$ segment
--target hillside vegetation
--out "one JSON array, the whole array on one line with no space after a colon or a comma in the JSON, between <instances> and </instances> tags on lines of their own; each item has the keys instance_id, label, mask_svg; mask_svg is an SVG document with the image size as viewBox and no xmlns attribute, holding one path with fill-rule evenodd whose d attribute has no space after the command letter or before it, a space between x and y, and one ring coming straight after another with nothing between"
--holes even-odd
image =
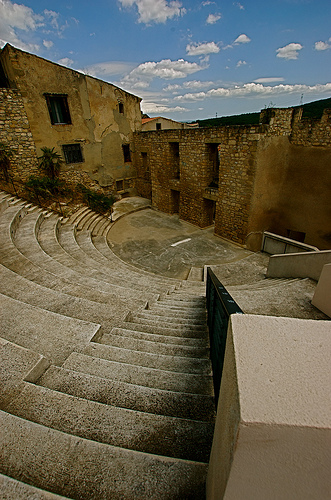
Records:
<instances>
[{"instance_id":1,"label":"hillside vegetation","mask_svg":"<svg viewBox=\"0 0 331 500\"><path fill-rule=\"evenodd\" d=\"M212 118L201 120L197 120L199 127L208 127L230 125L254 125L259 124L260 116L260 111L255 113L249 113L237 115L227 116L216 118ZM331 98L327 98L302 105L303 109L303 118L320 119L323 113L324 109L331 108ZM293 108L298 108L301 106L296 106Z\"/></svg>"}]
</instances>

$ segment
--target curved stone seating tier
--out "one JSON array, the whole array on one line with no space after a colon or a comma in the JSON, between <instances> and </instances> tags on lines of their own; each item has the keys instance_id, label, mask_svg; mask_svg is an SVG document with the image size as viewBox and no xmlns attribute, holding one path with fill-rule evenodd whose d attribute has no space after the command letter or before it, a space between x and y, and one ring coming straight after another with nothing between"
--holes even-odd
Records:
<instances>
[{"instance_id":1,"label":"curved stone seating tier","mask_svg":"<svg viewBox=\"0 0 331 500\"><path fill-rule=\"evenodd\" d=\"M132 268L116 257L104 255L94 244L90 231L83 230L76 233L73 226L60 224L58 217L27 206L22 201L0 196L0 289L1 325L0 410L1 426L5 431L0 450L0 489L15 498L54 499L58 498L109 499L158 498L162 499L203 498L215 416L210 367L204 295L201 286L183 286L180 281L156 276ZM106 245L105 237L97 236L98 241ZM88 228L87 218L81 227ZM90 227L98 221L94 216Z\"/></svg>"}]
</instances>

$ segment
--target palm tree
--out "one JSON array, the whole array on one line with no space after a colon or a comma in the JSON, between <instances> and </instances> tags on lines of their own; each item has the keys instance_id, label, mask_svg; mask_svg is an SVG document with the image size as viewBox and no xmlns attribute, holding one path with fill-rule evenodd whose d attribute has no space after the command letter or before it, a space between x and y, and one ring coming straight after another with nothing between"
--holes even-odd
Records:
<instances>
[{"instance_id":1,"label":"palm tree","mask_svg":"<svg viewBox=\"0 0 331 500\"><path fill-rule=\"evenodd\" d=\"M62 158L60 154L54 151L54 147L52 148L45 147L41 148L43 155L37 158L40 162L39 167L44 171L46 175L52 179L55 179L59 174L61 166L63 162Z\"/></svg>"}]
</instances>

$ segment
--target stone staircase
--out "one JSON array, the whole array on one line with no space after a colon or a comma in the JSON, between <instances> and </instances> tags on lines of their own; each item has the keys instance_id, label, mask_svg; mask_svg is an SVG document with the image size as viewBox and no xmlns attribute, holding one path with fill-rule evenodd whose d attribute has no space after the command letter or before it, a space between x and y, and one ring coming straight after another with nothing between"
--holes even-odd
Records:
<instances>
[{"instance_id":1,"label":"stone staircase","mask_svg":"<svg viewBox=\"0 0 331 500\"><path fill-rule=\"evenodd\" d=\"M58 216L0 193L0 292L1 320L0 414L2 429L0 468L1 498L70 499L202 499L205 495L205 481L213 433L215 415L206 321L204 283L195 281L187 282L156 276L129 266L115 256L100 233L93 237L91 228L78 230L70 224L62 224Z\"/></svg>"}]
</instances>

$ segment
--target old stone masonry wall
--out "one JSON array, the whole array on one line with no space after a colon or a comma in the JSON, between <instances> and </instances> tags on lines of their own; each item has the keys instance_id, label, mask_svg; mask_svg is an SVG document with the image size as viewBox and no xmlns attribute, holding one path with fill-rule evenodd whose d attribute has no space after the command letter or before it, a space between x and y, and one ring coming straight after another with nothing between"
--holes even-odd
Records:
<instances>
[{"instance_id":1,"label":"old stone masonry wall","mask_svg":"<svg viewBox=\"0 0 331 500\"><path fill-rule=\"evenodd\" d=\"M331 213L331 198L327 200L330 179L331 129L330 110L326 110L320 120L301 119L300 110L275 108L261 111L260 125L248 126L229 126L193 129L141 132L135 133L135 162L137 169L137 190L141 194L152 192L152 204L156 208L167 213L178 213L181 219L201 227L210 226L214 221L216 234L255 250L259 250L263 231L268 230L286 236L289 231L304 233L311 244L324 248L329 247L329 234L328 223ZM312 189L312 175L315 183Z\"/></svg>"},{"instance_id":2,"label":"old stone masonry wall","mask_svg":"<svg viewBox=\"0 0 331 500\"><path fill-rule=\"evenodd\" d=\"M36 149L30 129L22 98L19 92L15 90L4 88L0 88L0 142L8 145L13 154L11 162L11 171L15 178L19 178L22 181L26 181L29 176L38 172L38 163Z\"/></svg>"}]
</instances>

